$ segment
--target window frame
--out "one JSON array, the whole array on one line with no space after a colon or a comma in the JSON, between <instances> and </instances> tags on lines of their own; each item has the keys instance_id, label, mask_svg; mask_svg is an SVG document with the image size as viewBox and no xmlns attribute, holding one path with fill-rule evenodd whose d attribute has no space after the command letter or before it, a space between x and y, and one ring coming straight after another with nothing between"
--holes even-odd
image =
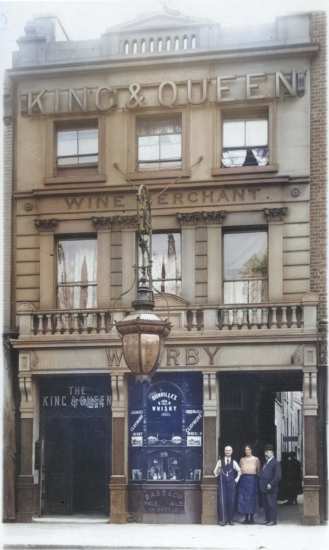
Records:
<instances>
[{"instance_id":1,"label":"window frame","mask_svg":"<svg viewBox=\"0 0 329 550\"><path fill-rule=\"evenodd\" d=\"M276 161L276 155L274 146L276 137L276 103L272 101L253 103L237 103L233 105L222 105L216 109L214 120L214 138L213 165L212 174L213 176L234 174L270 172L276 172L278 168ZM268 126L268 164L264 166L254 166L222 167L223 142L223 127L224 121L238 121L247 120L264 119L264 114L267 114Z\"/></svg>"},{"instance_id":2,"label":"window frame","mask_svg":"<svg viewBox=\"0 0 329 550\"><path fill-rule=\"evenodd\" d=\"M46 184L106 182L105 171L105 121L103 116L86 116L72 117L62 117L52 118L48 120L46 145L47 150L46 159L46 172L44 182ZM98 129L98 162L84 165L83 164L58 166L57 161L57 132L61 130L78 130L96 128Z\"/></svg>"},{"instance_id":3,"label":"window frame","mask_svg":"<svg viewBox=\"0 0 329 550\"><path fill-rule=\"evenodd\" d=\"M245 306L268 303L269 299L269 235L268 226L264 225L259 226L240 226L224 227L222 234L222 297L224 306ZM267 234L267 277L252 278L230 279L225 279L225 266L224 245L224 241L225 235L232 234L245 233L243 234L252 233L260 233L260 231ZM266 281L266 297L264 301L258 302L239 302L233 303L225 301L225 283L230 282L251 281L258 280Z\"/></svg>"},{"instance_id":4,"label":"window frame","mask_svg":"<svg viewBox=\"0 0 329 550\"><path fill-rule=\"evenodd\" d=\"M130 180L144 180L186 177L190 176L189 162L190 138L190 116L187 109L165 110L159 110L145 110L135 113L131 113L128 122L128 134L130 137L129 145L127 149L127 156L128 176ZM165 168L146 169L138 170L138 147L137 124L137 119L160 119L177 117L177 115L181 116L181 166L176 168Z\"/></svg>"},{"instance_id":5,"label":"window frame","mask_svg":"<svg viewBox=\"0 0 329 550\"><path fill-rule=\"evenodd\" d=\"M98 270L99 266L98 253L98 242L97 235L93 234L73 235L67 235L57 234L55 238L55 282L55 297L56 309L60 311L64 311L68 309L71 311L78 311L82 309L92 310L97 309L98 305L98 293L99 289ZM58 246L61 241L85 241L87 240L91 240L95 241L96 249L96 275L95 282L89 282L89 280L87 285L83 285L81 281L78 282L74 281L67 284L59 284L58 277L59 271L59 267ZM58 295L59 288L68 288L83 287L81 286L94 287L96 290L96 294L95 305L88 307L84 308L76 307L65 308L61 308L59 304L59 293Z\"/></svg>"},{"instance_id":6,"label":"window frame","mask_svg":"<svg viewBox=\"0 0 329 550\"><path fill-rule=\"evenodd\" d=\"M161 229L152 231L152 238L156 235L180 234L180 278L168 278L164 279L165 284L169 282L176 282L180 283L180 293L178 294L166 291L161 291L155 290L155 296L168 295L181 298L182 296L182 232L178 229L168 230L164 229ZM162 279L155 280L153 276L153 257L154 245L152 241L152 284L155 289L155 283L161 284ZM136 252L137 258L136 262L138 267L138 273L139 271L139 249L137 239L137 233L136 235Z\"/></svg>"}]
</instances>

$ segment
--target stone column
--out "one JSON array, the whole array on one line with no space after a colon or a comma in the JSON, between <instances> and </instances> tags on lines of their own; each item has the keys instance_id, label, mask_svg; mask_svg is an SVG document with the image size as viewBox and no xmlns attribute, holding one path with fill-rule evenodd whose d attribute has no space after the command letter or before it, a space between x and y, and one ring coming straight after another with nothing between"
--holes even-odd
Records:
<instances>
[{"instance_id":1,"label":"stone column","mask_svg":"<svg viewBox=\"0 0 329 550\"><path fill-rule=\"evenodd\" d=\"M56 283L55 274L56 268L55 264L56 256L55 249L54 232L58 224L58 220L54 219L35 220L35 224L40 234L40 309L42 310L53 309L56 305Z\"/></svg>"},{"instance_id":2,"label":"stone column","mask_svg":"<svg viewBox=\"0 0 329 550\"><path fill-rule=\"evenodd\" d=\"M264 212L265 217L268 223L268 298L270 303L281 302L283 295L283 232L284 218L286 215L288 210L285 206L284 208L277 208L265 209Z\"/></svg>"},{"instance_id":3,"label":"stone column","mask_svg":"<svg viewBox=\"0 0 329 550\"><path fill-rule=\"evenodd\" d=\"M202 501L201 524L217 524L217 486L216 479L213 474L213 470L215 466L217 458L217 445L218 427L217 422L218 400L218 395L216 373L212 372L210 373L204 372L203 375L203 468L203 478L201 487L202 495Z\"/></svg>"},{"instance_id":4,"label":"stone column","mask_svg":"<svg viewBox=\"0 0 329 550\"><path fill-rule=\"evenodd\" d=\"M110 290L111 286L111 218L107 217L93 217L92 222L97 232L97 308L107 308L110 306L111 294Z\"/></svg>"},{"instance_id":5,"label":"stone column","mask_svg":"<svg viewBox=\"0 0 329 550\"><path fill-rule=\"evenodd\" d=\"M304 398L303 403L304 425L304 512L303 523L310 525L315 525L320 523L320 494L319 471L319 457L318 453L319 445L319 436L317 383L316 345L304 346L304 367L303 371L304 375L303 394Z\"/></svg>"},{"instance_id":6,"label":"stone column","mask_svg":"<svg viewBox=\"0 0 329 550\"><path fill-rule=\"evenodd\" d=\"M110 484L110 519L111 523L126 523L128 515L127 488L127 471L128 465L127 446L127 381L123 374L111 374L112 396L112 472Z\"/></svg>"},{"instance_id":7,"label":"stone column","mask_svg":"<svg viewBox=\"0 0 329 550\"><path fill-rule=\"evenodd\" d=\"M25 352L20 352L19 359L19 372L18 377L20 393L20 423L19 446L19 457L17 487L17 521L31 521L33 513L33 431L33 426L34 406L32 386L32 380L30 364L31 358L29 353Z\"/></svg>"}]
</instances>

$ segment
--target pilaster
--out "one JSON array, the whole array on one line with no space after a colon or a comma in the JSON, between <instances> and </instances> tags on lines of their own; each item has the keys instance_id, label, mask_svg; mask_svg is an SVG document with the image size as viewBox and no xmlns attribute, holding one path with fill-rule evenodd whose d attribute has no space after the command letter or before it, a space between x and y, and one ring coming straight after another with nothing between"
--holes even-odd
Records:
<instances>
[{"instance_id":1,"label":"pilaster","mask_svg":"<svg viewBox=\"0 0 329 550\"><path fill-rule=\"evenodd\" d=\"M320 493L319 470L319 458L318 453L319 441L318 422L317 371L316 356L316 345L304 345L304 367L303 371L304 375L303 387L304 403L303 407L304 421L304 512L303 523L311 525L315 525L320 523Z\"/></svg>"},{"instance_id":2,"label":"pilaster","mask_svg":"<svg viewBox=\"0 0 329 550\"><path fill-rule=\"evenodd\" d=\"M217 434L218 430L217 423L218 397L216 373L210 372L203 372L203 401L204 405L203 430L203 479L201 487L202 495L202 507L201 520L202 524L217 524L217 484L213 474L213 470L216 463L217 449Z\"/></svg>"},{"instance_id":3,"label":"pilaster","mask_svg":"<svg viewBox=\"0 0 329 550\"><path fill-rule=\"evenodd\" d=\"M127 469L128 465L127 448L127 382L124 375L111 374L112 396L112 472L110 484L110 519L111 523L126 523L128 515L127 482Z\"/></svg>"},{"instance_id":4,"label":"pilaster","mask_svg":"<svg viewBox=\"0 0 329 550\"><path fill-rule=\"evenodd\" d=\"M111 276L111 256L110 252L111 248L111 228L112 222L110 217L93 217L92 222L97 232L97 304L98 308L106 308L110 306L111 294L110 290L111 288L110 284Z\"/></svg>"},{"instance_id":5,"label":"pilaster","mask_svg":"<svg viewBox=\"0 0 329 550\"><path fill-rule=\"evenodd\" d=\"M20 394L20 433L19 456L19 472L17 482L17 517L18 521L31 521L33 513L33 433L34 405L31 368L31 357L29 352L21 352L19 356L19 371L18 378Z\"/></svg>"},{"instance_id":6,"label":"pilaster","mask_svg":"<svg viewBox=\"0 0 329 550\"><path fill-rule=\"evenodd\" d=\"M283 293L283 231L284 219L288 210L285 206L281 208L276 208L264 209L264 214L268 224L268 294L269 302L273 303L282 301Z\"/></svg>"},{"instance_id":7,"label":"pilaster","mask_svg":"<svg viewBox=\"0 0 329 550\"><path fill-rule=\"evenodd\" d=\"M55 307L56 288L55 271L55 260L56 256L55 251L55 244L54 233L58 224L58 220L54 219L35 219L35 225L40 235L40 309L51 309Z\"/></svg>"}]
</instances>

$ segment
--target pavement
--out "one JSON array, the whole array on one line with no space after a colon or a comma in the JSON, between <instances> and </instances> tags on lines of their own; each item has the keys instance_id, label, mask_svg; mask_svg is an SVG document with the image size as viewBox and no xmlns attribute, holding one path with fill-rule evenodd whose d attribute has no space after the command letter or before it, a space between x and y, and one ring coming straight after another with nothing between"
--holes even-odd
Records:
<instances>
[{"instance_id":1,"label":"pavement","mask_svg":"<svg viewBox=\"0 0 329 550\"><path fill-rule=\"evenodd\" d=\"M205 525L147 524L130 523L122 525L108 523L105 518L72 517L68 518L44 518L32 523L7 523L2 525L2 543L5 550L152 550L295 550L327 550L329 546L329 526L301 526L301 506L279 506L278 525L270 527L260 524L246 525L236 522L234 526ZM256 517L256 521L263 520Z\"/></svg>"}]
</instances>

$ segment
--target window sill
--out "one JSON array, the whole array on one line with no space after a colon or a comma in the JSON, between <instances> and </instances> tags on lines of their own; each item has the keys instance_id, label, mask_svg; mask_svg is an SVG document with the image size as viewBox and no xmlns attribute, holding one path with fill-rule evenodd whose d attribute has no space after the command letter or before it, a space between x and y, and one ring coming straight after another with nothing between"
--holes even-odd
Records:
<instances>
[{"instance_id":1,"label":"window sill","mask_svg":"<svg viewBox=\"0 0 329 550\"><path fill-rule=\"evenodd\" d=\"M278 167L275 163L271 165L263 166L264 167L256 166L258 167L252 166L241 167L229 168L221 168L217 167L212 169L212 176L232 175L235 174L250 174L269 173L273 173L278 171Z\"/></svg>"},{"instance_id":2,"label":"window sill","mask_svg":"<svg viewBox=\"0 0 329 550\"><path fill-rule=\"evenodd\" d=\"M84 184L93 183L101 183L106 182L106 178L105 174L96 174L92 175L73 175L46 177L43 182L47 185L51 185L71 183L80 183Z\"/></svg>"},{"instance_id":3,"label":"window sill","mask_svg":"<svg viewBox=\"0 0 329 550\"><path fill-rule=\"evenodd\" d=\"M190 170L184 169L179 169L177 170L173 170L137 171L132 172L128 174L129 180L144 180L163 179L182 178L186 178L191 176Z\"/></svg>"}]
</instances>

